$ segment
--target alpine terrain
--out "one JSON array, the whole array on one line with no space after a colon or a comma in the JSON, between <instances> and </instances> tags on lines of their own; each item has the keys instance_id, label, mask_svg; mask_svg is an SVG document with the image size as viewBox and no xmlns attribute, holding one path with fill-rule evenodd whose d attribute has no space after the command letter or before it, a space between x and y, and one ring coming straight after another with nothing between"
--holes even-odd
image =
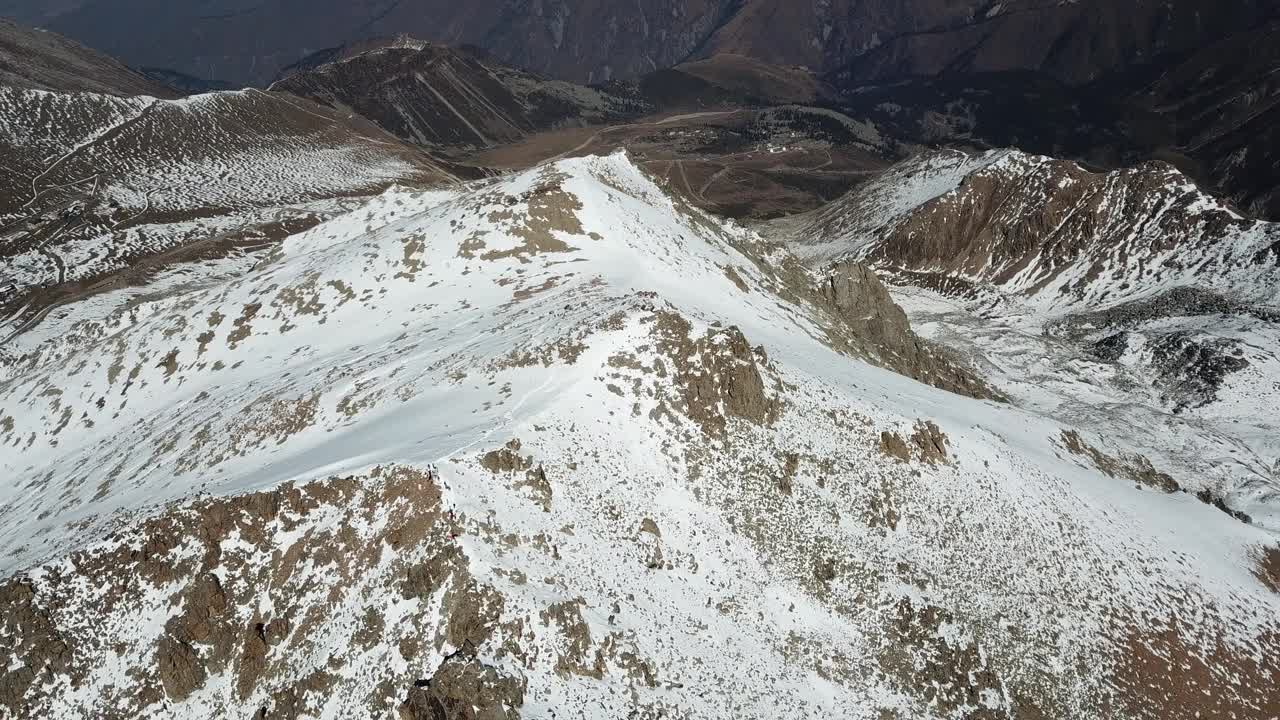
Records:
<instances>
[{"instance_id":1,"label":"alpine terrain","mask_svg":"<svg viewBox=\"0 0 1280 720\"><path fill-rule=\"evenodd\" d=\"M76 0L44 6L32 21L67 28L152 14L157 27L197 20L207 43L264 18L295 17L305 54L259 45L270 87L213 91L190 66L137 61L138 71L53 34L0 24L0 678L0 718L494 719L847 718L871 720L1277 720L1280 711L1280 224L1267 220L1262 139L1241 133L1254 117L1196 68L1240 58L1212 47L1265 12L1261 2L1189 25L1186 1L1102 12L1100 3L819 3L799 14L803 53L759 52L788 10L774 2L636 4L635 10L562 3L440 5L432 43L397 34L425 3L345 3L345 11L275 2L184 5ZM1136 102L1198 123L1146 146L1136 123L1064 128L1045 115L997 117L992 105L929 105L931 96L985 97L969 70L995 64L1006 88L1051 81L1074 92L1121 70L1132 83L1154 47L1199 87L1147 76ZM666 48L592 86L548 50L595 38L603 21L620 52ZM1265 52L1232 87L1266 105ZM1202 165L1193 148L1248 146L1238 163ZM875 15L878 39L861 37L860 13ZM1058 38L1043 58L1025 54L1042 37Z\"/></svg>"}]
</instances>

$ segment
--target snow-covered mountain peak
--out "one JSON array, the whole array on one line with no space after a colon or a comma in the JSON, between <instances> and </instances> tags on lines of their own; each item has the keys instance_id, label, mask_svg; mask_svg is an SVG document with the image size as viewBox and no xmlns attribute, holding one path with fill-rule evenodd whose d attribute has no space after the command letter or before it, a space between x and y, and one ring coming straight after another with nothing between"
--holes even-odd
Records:
<instances>
[{"instance_id":1,"label":"snow-covered mountain peak","mask_svg":"<svg viewBox=\"0 0 1280 720\"><path fill-rule=\"evenodd\" d=\"M623 155L569 160L459 192L393 189L355 211L286 240L275 254L241 276L210 286L174 287L141 302L131 301L99 317L82 317L58 338L18 338L35 344L5 369L4 443L17 473L75 478L110 462L114 476L132 476L138 494L85 487L60 515L37 519L22 508L46 506L47 498L67 492L57 485L11 497L5 513L47 529L103 512L102 502L162 501L191 489L181 479L216 471L221 490L258 487L300 476L299 461L311 472L338 470L320 457L355 469L374 460L324 437L367 413L412 413L426 395L450 391L451 404L482 416L473 431L501 418L487 394L464 400L468 375L487 376L531 364L570 365L604 328L626 325L634 308L656 303L696 322L765 327L781 315L759 293L754 303L746 283L761 283L759 270L725 241L738 230L677 207ZM510 382L504 395L522 403L580 379L568 367L539 383ZM435 428L436 440L410 452L412 458L434 462L475 437ZM235 474L236 458L274 446L289 459L265 464L253 456ZM143 447L120 447L118 434L126 428L156 444L145 461ZM44 534L17 523L5 532L10 544ZM404 460L405 447L390 442L378 461ZM231 437L231 446L210 441Z\"/></svg>"},{"instance_id":2,"label":"snow-covered mountain peak","mask_svg":"<svg viewBox=\"0 0 1280 720\"><path fill-rule=\"evenodd\" d=\"M1151 463L1037 413L1001 402L918 340L873 274L855 263L814 275L755 233L688 208L621 154L570 160L441 191L395 187L284 241L249 269L158 277L144 293L105 293L64 322L18 336L21 353L0 375L0 463L15 478L0 498L0 550L11 576L0 588L6 709L64 719L107 705L131 716L218 715L309 717L463 712L491 718L593 716L773 717L783 705L806 717L1082 717L1123 706L1131 717L1170 705L1152 678L1162 652L1215 653L1233 673L1208 680L1215 708L1246 715L1266 700L1277 635L1269 534L1159 480ZM899 368L957 395L876 366ZM1195 631L1177 624L1194 607Z\"/></svg>"}]
</instances>

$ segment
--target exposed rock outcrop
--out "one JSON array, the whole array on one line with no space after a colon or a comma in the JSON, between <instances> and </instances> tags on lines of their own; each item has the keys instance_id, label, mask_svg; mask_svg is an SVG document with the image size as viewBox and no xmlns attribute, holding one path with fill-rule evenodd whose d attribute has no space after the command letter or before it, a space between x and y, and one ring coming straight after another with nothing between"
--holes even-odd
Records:
<instances>
[{"instance_id":1,"label":"exposed rock outcrop","mask_svg":"<svg viewBox=\"0 0 1280 720\"><path fill-rule=\"evenodd\" d=\"M1276 593L1280 594L1280 546L1266 548L1260 554L1256 575L1264 584Z\"/></svg>"},{"instance_id":2,"label":"exposed rock outcrop","mask_svg":"<svg viewBox=\"0 0 1280 720\"><path fill-rule=\"evenodd\" d=\"M711 436L724 436L729 418L737 418L756 425L769 424L779 411L779 400L768 393L760 366L765 360L762 349L752 349L739 328L710 328L702 337L693 337L691 324L676 313L664 312L657 314L653 329L658 348L673 364L674 382L681 395L680 410Z\"/></svg>"},{"instance_id":3,"label":"exposed rock outcrop","mask_svg":"<svg viewBox=\"0 0 1280 720\"><path fill-rule=\"evenodd\" d=\"M416 681L405 701L397 708L400 720L518 720L524 700L525 687L522 680L505 676L493 667L485 665L476 658L473 648L467 646L449 656L429 679Z\"/></svg>"},{"instance_id":4,"label":"exposed rock outcrop","mask_svg":"<svg viewBox=\"0 0 1280 720\"><path fill-rule=\"evenodd\" d=\"M947 446L948 438L933 421L918 421L911 435L905 439L897 432L885 431L881 432L879 448L884 455L894 458L900 462L909 462L916 460L922 463L934 465L947 462L948 458Z\"/></svg>"},{"instance_id":5,"label":"exposed rock outcrop","mask_svg":"<svg viewBox=\"0 0 1280 720\"><path fill-rule=\"evenodd\" d=\"M841 328L834 338L844 349L867 355L876 363L925 383L956 393L981 398L999 398L1000 394L943 348L927 343L913 332L905 312L893 300L884 284L869 267L859 262L846 261L835 264L826 270L826 277L815 293L818 301L838 319Z\"/></svg>"},{"instance_id":6,"label":"exposed rock outcrop","mask_svg":"<svg viewBox=\"0 0 1280 720\"><path fill-rule=\"evenodd\" d=\"M41 569L37 579L11 578L0 587L0 706L20 717L37 717L58 701L60 683L80 683L110 660L128 663L129 681L114 690L95 684L95 707L114 706L123 715L137 716L221 687L240 703L262 698L266 718L295 718L310 715L358 676L342 674L364 652L391 653L406 639L465 648L446 659L428 683L413 688L414 678L381 666L386 693L375 698L349 697L348 706L366 711L379 708L445 713L407 717L514 718L522 702L523 682L484 665L476 653L491 636L502 599L470 578L452 538L457 531L440 504L439 488L429 473L390 467L360 478L344 478L176 507L60 564ZM428 602L439 594L445 599L439 625L430 613L414 613L393 625L383 622L388 606L401 599ZM99 614L91 621L71 611L89 593ZM406 657L411 673L431 660L429 652ZM338 640L357 624L361 629L348 641Z\"/></svg>"},{"instance_id":7,"label":"exposed rock outcrop","mask_svg":"<svg viewBox=\"0 0 1280 720\"><path fill-rule=\"evenodd\" d=\"M976 720L1014 717L1008 706L1008 695L998 671L989 665L976 639L956 625L956 618L943 608L903 598L896 605L890 633L894 641L878 661L884 670L924 696L947 717L962 717Z\"/></svg>"},{"instance_id":8,"label":"exposed rock outcrop","mask_svg":"<svg viewBox=\"0 0 1280 720\"><path fill-rule=\"evenodd\" d=\"M1091 445L1076 430L1063 430L1060 438L1061 444L1071 453L1088 459L1095 467L1109 477L1126 479L1133 482L1138 486L1169 493L1178 492L1192 494L1203 504L1209 505L1241 522L1251 523L1253 519L1249 515L1228 505L1226 501L1215 492L1207 488L1193 491L1184 487L1170 475L1155 468L1149 459L1137 453L1122 451L1112 456Z\"/></svg>"},{"instance_id":9,"label":"exposed rock outcrop","mask_svg":"<svg viewBox=\"0 0 1280 720\"><path fill-rule=\"evenodd\" d=\"M1086 442L1078 432L1073 430L1063 430L1060 441L1069 452L1087 459L1097 468L1110 477L1122 477L1139 485L1169 493L1178 492L1183 488L1173 477L1156 469L1148 459L1142 456L1130 453L1123 453L1115 456L1107 454Z\"/></svg>"}]
</instances>

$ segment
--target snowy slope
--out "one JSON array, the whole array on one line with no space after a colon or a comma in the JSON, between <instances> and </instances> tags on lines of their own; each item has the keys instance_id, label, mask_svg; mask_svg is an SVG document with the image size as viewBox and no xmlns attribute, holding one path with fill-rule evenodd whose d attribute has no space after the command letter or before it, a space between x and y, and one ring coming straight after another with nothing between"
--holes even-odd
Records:
<instances>
[{"instance_id":1,"label":"snowy slope","mask_svg":"<svg viewBox=\"0 0 1280 720\"><path fill-rule=\"evenodd\" d=\"M300 229L335 199L379 192L394 183L434 183L449 177L427 157L404 146L367 123L348 120L301 99L255 91L217 93L170 101L141 96L125 98L88 93L57 93L0 86L0 152L6 157L6 172L0 182L0 315L16 314L0 332L1 339L30 322L30 311L67 294L78 294L94 283L167 253L224 254L230 246L268 242ZM57 288L41 297L37 291Z\"/></svg>"},{"instance_id":2,"label":"snowy slope","mask_svg":"<svg viewBox=\"0 0 1280 720\"><path fill-rule=\"evenodd\" d=\"M1275 706L1280 599L1267 557L1275 538L1183 493L1165 493L1106 467L1065 424L1033 411L939 391L835 352L810 303L795 296L756 251L762 239L674 202L623 155L575 159L449 192L391 191L297 236L248 271L208 275L205 284L163 277L148 297L103 294L55 333L22 335L24 358L0 371L0 469L15 481L0 487L0 548L11 579L0 587L0 701L19 716L78 717L103 706L137 717L519 717L1110 718L1267 717Z\"/></svg>"},{"instance_id":3,"label":"snowy slope","mask_svg":"<svg viewBox=\"0 0 1280 720\"><path fill-rule=\"evenodd\" d=\"M1099 440L1145 457L1192 491L1203 492L1272 529L1280 528L1273 508L1280 491L1280 432L1273 412L1280 395L1280 225L1242 218L1170 167L1153 163L1102 174L1089 173L1073 163L1005 150L974 154L951 151L928 154L906 162L826 208L771 228L816 267L846 256L866 260L903 288L897 295L924 336L959 349L1021 405L1097 431Z\"/></svg>"},{"instance_id":4,"label":"snowy slope","mask_svg":"<svg viewBox=\"0 0 1280 720\"><path fill-rule=\"evenodd\" d=\"M939 151L922 155L894 166L838 201L810 213L780 220L775 223L795 239L795 253L806 259L823 261L855 253L868 253L878 235L903 221L909 214L945 194L955 191L966 176L997 161L1000 156L995 153L977 155L956 151Z\"/></svg>"}]
</instances>

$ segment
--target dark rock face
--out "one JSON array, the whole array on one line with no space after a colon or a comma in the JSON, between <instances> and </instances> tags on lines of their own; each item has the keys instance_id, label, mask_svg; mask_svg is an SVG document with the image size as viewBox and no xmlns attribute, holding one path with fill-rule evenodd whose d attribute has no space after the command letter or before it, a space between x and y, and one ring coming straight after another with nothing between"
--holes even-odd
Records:
<instances>
[{"instance_id":1,"label":"dark rock face","mask_svg":"<svg viewBox=\"0 0 1280 720\"><path fill-rule=\"evenodd\" d=\"M914 339L905 312L895 304L883 284L869 268L859 263L844 262L831 267L829 275L820 290L820 295L838 310L843 320L858 334L888 349L901 349Z\"/></svg>"},{"instance_id":2,"label":"dark rock face","mask_svg":"<svg viewBox=\"0 0 1280 720\"><path fill-rule=\"evenodd\" d=\"M1274 3L1242 2L1212 13L1189 0L1170 3L1061 3L1036 9L1003 2L1000 13L971 24L891 38L825 77L845 93L846 112L869 116L895 133L924 142L957 142L988 146L1015 146L1030 152L1080 159L1109 168L1154 158L1170 162L1195 179L1220 191L1247 213L1266 218L1280 217L1280 163L1274 162L1280 147L1280 79L1280 23Z\"/></svg>"},{"instance_id":3,"label":"dark rock face","mask_svg":"<svg viewBox=\"0 0 1280 720\"><path fill-rule=\"evenodd\" d=\"M730 417L758 425L768 424L775 419L779 410L778 399L769 395L761 369L767 362L759 348L753 350L739 328L711 329L700 337L692 336L692 325L677 313L658 313L653 331L659 349L673 364L673 374L681 395L679 405L684 414L700 426L706 434L718 437L725 436Z\"/></svg>"},{"instance_id":4,"label":"dark rock face","mask_svg":"<svg viewBox=\"0 0 1280 720\"><path fill-rule=\"evenodd\" d=\"M470 648L464 648L445 660L432 678L415 682L406 699L397 709L401 720L517 720L520 716L519 709L523 704L525 688L521 680L504 676L499 671L478 661Z\"/></svg>"},{"instance_id":5,"label":"dark rock face","mask_svg":"<svg viewBox=\"0 0 1280 720\"><path fill-rule=\"evenodd\" d=\"M24 658L26 662L15 667L8 665L0 675L0 706L17 713L27 706L25 698L29 690L40 682L40 675L47 673L65 673L70 670L73 659L73 645L58 626L49 608L44 607L33 584L25 579L15 578L0 586L0 637L4 637L4 647L12 648L9 652Z\"/></svg>"},{"instance_id":6,"label":"dark rock face","mask_svg":"<svg viewBox=\"0 0 1280 720\"><path fill-rule=\"evenodd\" d=\"M1061 445L1071 453L1087 459L1099 470L1110 477L1127 479L1141 486L1158 490L1167 493L1184 491L1181 485L1170 475L1157 469L1146 457L1133 453L1122 452L1115 455L1108 454L1089 444L1076 430L1061 432Z\"/></svg>"},{"instance_id":7,"label":"dark rock face","mask_svg":"<svg viewBox=\"0 0 1280 720\"><path fill-rule=\"evenodd\" d=\"M843 344L867 354L878 364L920 381L955 393L982 398L999 398L999 393L985 384L977 375L938 348L926 343L912 331L906 314L893 300L885 286L872 270L858 262L840 262L828 269L826 278L816 291L818 301L837 317L843 329L838 338Z\"/></svg>"},{"instance_id":8,"label":"dark rock face","mask_svg":"<svg viewBox=\"0 0 1280 720\"><path fill-rule=\"evenodd\" d=\"M895 432L885 431L881 433L879 448L882 453L904 464L916 460L922 463L935 465L946 463L948 459L947 446L950 439L931 421L918 421L911 436L906 438ZM890 516L889 525L896 525L897 520Z\"/></svg>"},{"instance_id":9,"label":"dark rock face","mask_svg":"<svg viewBox=\"0 0 1280 720\"><path fill-rule=\"evenodd\" d=\"M1248 368L1249 362L1243 358L1237 344L1225 339L1198 340L1185 333L1173 333L1156 339L1152 347L1152 363L1159 374L1157 385L1163 392L1167 403L1173 406L1175 412L1208 404L1216 398L1218 390L1227 376Z\"/></svg>"},{"instance_id":10,"label":"dark rock face","mask_svg":"<svg viewBox=\"0 0 1280 720\"><path fill-rule=\"evenodd\" d=\"M841 71L848 79L862 83L892 81L905 78L980 73L1036 71L1070 85L1083 85L1113 72L1142 65L1160 56L1200 47L1206 42L1262 21L1274 10L1265 0L1245 0L1211 14L1201 0L1142 0L1121 4L1095 0L1067 3L1043 3L1032 0L1014 0L1001 3L953 3L919 0L907 3L882 1L879 13L860 8L862 13L884 18L880 28L873 26L852 31L851 38L871 46L860 52L852 45L839 52L840 44L829 39L824 50L828 63L849 64ZM867 36L877 30L879 43Z\"/></svg>"},{"instance_id":11,"label":"dark rock face","mask_svg":"<svg viewBox=\"0 0 1280 720\"><path fill-rule=\"evenodd\" d=\"M1280 16L1202 46L1166 67L1158 79L1135 96L1136 101L1172 125L1166 131L1170 147L1161 152L1189 173L1222 189L1247 213L1270 218L1280 217L1280 164L1275 161L1280 148L1280 58Z\"/></svg>"},{"instance_id":12,"label":"dark rock face","mask_svg":"<svg viewBox=\"0 0 1280 720\"><path fill-rule=\"evenodd\" d=\"M999 672L990 666L977 641L948 638L939 631L946 625L953 625L956 619L947 609L902 598L895 606L895 616L889 631L895 643L878 661L882 669L892 676L898 677L903 684L927 697L931 705L952 716L981 720L1013 717L1012 713L984 706L983 694L1004 695L1005 683ZM1027 717L1022 712L1017 717Z\"/></svg>"},{"instance_id":13,"label":"dark rock face","mask_svg":"<svg viewBox=\"0 0 1280 720\"><path fill-rule=\"evenodd\" d=\"M1101 360L1112 362L1119 360L1128 349L1129 341L1128 333L1120 332L1108 336L1091 344L1087 349L1091 354Z\"/></svg>"},{"instance_id":14,"label":"dark rock face","mask_svg":"<svg viewBox=\"0 0 1280 720\"><path fill-rule=\"evenodd\" d=\"M1150 300L1124 304L1104 311L1075 315L1053 325L1050 332L1083 340L1086 353L1105 362L1118 362L1133 350L1132 359L1139 363L1139 371L1144 380L1159 391L1163 403L1174 412L1193 410L1213 403L1229 377L1250 367L1243 344L1238 338L1215 335L1212 331L1199 332L1173 331L1150 328L1149 324L1165 318L1182 317L1211 319L1208 328L1230 316L1263 327L1280 321L1280 315L1268 308L1241 303L1215 293L1193 288L1179 288Z\"/></svg>"},{"instance_id":15,"label":"dark rock face","mask_svg":"<svg viewBox=\"0 0 1280 720\"><path fill-rule=\"evenodd\" d=\"M230 90L235 89L231 84L219 80L200 78L176 71L160 68L143 67L138 69L140 73L148 79L181 95L189 95Z\"/></svg>"},{"instance_id":16,"label":"dark rock face","mask_svg":"<svg viewBox=\"0 0 1280 720\"><path fill-rule=\"evenodd\" d=\"M1054 332L1076 333L1087 326L1135 329L1149 321L1176 315L1189 316L1202 316L1215 315L1244 317L1267 323L1280 323L1280 313L1265 306L1246 303L1225 296L1219 293L1195 287L1174 288L1151 299L1127 303L1101 311L1071 316L1054 325Z\"/></svg>"},{"instance_id":17,"label":"dark rock face","mask_svg":"<svg viewBox=\"0 0 1280 720\"><path fill-rule=\"evenodd\" d=\"M177 700L184 700L205 683L207 675L198 655L190 644L167 637L162 639L156 653L156 668L167 697Z\"/></svg>"},{"instance_id":18,"label":"dark rock face","mask_svg":"<svg viewBox=\"0 0 1280 720\"><path fill-rule=\"evenodd\" d=\"M1265 548L1260 554L1256 575L1266 586L1280 595L1280 546Z\"/></svg>"},{"instance_id":19,"label":"dark rock face","mask_svg":"<svg viewBox=\"0 0 1280 720\"><path fill-rule=\"evenodd\" d=\"M1006 399L998 389L991 386L964 360L947 349L919 337L912 329L905 311L896 303L882 280L867 264L847 259L811 271L794 258L779 263L769 254L774 245L766 243L761 245L743 244L736 247L777 283L775 289L785 296L812 308L816 319L826 332L826 342L834 350L947 391L976 398L1002 401ZM729 277L746 292L747 286L735 274ZM824 239L836 234L828 228L822 231Z\"/></svg>"}]
</instances>

